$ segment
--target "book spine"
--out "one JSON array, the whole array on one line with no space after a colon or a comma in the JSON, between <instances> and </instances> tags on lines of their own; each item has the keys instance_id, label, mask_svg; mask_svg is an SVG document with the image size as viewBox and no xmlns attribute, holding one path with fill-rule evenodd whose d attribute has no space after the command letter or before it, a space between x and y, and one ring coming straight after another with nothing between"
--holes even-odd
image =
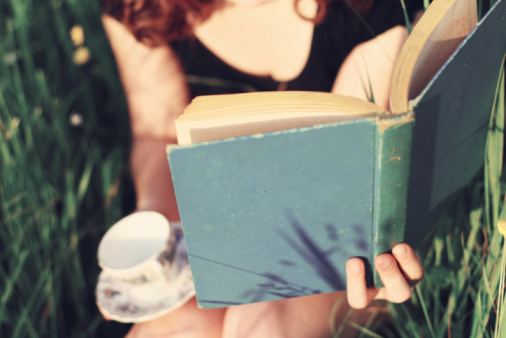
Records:
<instances>
[{"instance_id":1,"label":"book spine","mask_svg":"<svg viewBox=\"0 0 506 338\"><path fill-rule=\"evenodd\" d=\"M377 159L374 176L373 230L372 237L373 249L370 263L374 268L374 260L378 254L390 251L395 245L403 241L406 222L406 213L408 184L412 138L414 123L413 114L409 113L395 118L378 118L376 144ZM379 287L383 286L379 276L373 267L374 286Z\"/></svg>"}]
</instances>

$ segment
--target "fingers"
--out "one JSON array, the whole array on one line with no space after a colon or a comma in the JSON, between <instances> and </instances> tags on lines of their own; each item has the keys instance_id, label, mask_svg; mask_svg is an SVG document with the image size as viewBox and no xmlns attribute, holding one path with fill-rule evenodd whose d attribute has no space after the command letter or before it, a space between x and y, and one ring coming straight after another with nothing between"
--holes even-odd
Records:
<instances>
[{"instance_id":1,"label":"fingers","mask_svg":"<svg viewBox=\"0 0 506 338\"><path fill-rule=\"evenodd\" d=\"M418 256L414 250L408 245L403 243L397 245L392 249L392 253L398 263L400 268L408 282L412 286L416 285L422 278L424 273L423 266Z\"/></svg>"},{"instance_id":2,"label":"fingers","mask_svg":"<svg viewBox=\"0 0 506 338\"><path fill-rule=\"evenodd\" d=\"M380 290L367 288L365 276L365 267L364 262L359 258L355 257L348 260L346 265L347 285L347 292L348 302L351 307L358 309L365 308L371 301Z\"/></svg>"},{"instance_id":3,"label":"fingers","mask_svg":"<svg viewBox=\"0 0 506 338\"><path fill-rule=\"evenodd\" d=\"M411 288L408 282L399 268L396 260L393 255L385 253L378 256L375 261L376 269L384 285L376 297L378 299L385 299L391 302L400 303L407 301L411 295Z\"/></svg>"},{"instance_id":4,"label":"fingers","mask_svg":"<svg viewBox=\"0 0 506 338\"><path fill-rule=\"evenodd\" d=\"M392 254L385 253L378 256L375 261L375 267L384 285L382 289L367 288L365 277L365 266L362 260L356 257L349 259L346 266L347 278L347 289L348 301L351 307L358 309L368 306L373 299L385 299L391 302L400 303L407 301L411 295L411 287L420 281L423 276L423 267L419 258L410 246L404 243L395 246L392 250Z\"/></svg>"}]
</instances>

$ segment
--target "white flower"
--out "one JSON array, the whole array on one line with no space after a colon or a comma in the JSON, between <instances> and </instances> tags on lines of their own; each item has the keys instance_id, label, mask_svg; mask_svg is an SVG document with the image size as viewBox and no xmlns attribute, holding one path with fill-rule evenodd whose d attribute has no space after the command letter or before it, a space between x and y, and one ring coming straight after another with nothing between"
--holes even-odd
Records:
<instances>
[{"instance_id":1,"label":"white flower","mask_svg":"<svg viewBox=\"0 0 506 338\"><path fill-rule=\"evenodd\" d=\"M74 126L79 126L82 124L83 120L82 115L76 112L72 112L70 116L70 124Z\"/></svg>"},{"instance_id":2,"label":"white flower","mask_svg":"<svg viewBox=\"0 0 506 338\"><path fill-rule=\"evenodd\" d=\"M17 51L12 51L4 54L3 53L2 60L3 62L8 65L11 65L15 63L19 57L19 54L21 54Z\"/></svg>"}]
</instances>

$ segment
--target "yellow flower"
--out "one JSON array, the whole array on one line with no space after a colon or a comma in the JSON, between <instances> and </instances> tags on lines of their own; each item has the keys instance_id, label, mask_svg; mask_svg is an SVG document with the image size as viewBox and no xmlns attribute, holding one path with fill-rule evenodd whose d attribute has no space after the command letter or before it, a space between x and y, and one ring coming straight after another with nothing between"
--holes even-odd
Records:
<instances>
[{"instance_id":1,"label":"yellow flower","mask_svg":"<svg viewBox=\"0 0 506 338\"><path fill-rule=\"evenodd\" d=\"M84 31L82 26L78 25L77 25L73 27L70 32L70 36L75 47L76 46L81 46L84 42Z\"/></svg>"},{"instance_id":2,"label":"yellow flower","mask_svg":"<svg viewBox=\"0 0 506 338\"><path fill-rule=\"evenodd\" d=\"M89 61L90 57L90 54L88 48L84 47L79 47L74 51L73 58L73 62L77 65L82 65Z\"/></svg>"}]
</instances>

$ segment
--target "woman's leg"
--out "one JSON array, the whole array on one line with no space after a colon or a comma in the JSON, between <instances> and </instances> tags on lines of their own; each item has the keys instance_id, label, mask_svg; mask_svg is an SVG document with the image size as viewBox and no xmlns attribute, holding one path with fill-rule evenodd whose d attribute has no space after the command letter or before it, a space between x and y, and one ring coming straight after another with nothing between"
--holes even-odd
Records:
<instances>
[{"instance_id":1,"label":"woman's leg","mask_svg":"<svg viewBox=\"0 0 506 338\"><path fill-rule=\"evenodd\" d=\"M283 338L281 337L309 338L330 337L332 328L330 324L330 317L333 313L332 309L337 299L345 293L342 292L335 293L301 297L269 302L266 302L230 307L227 312L225 318L223 334L223 338L270 337ZM347 306L345 299L344 303Z\"/></svg>"},{"instance_id":2,"label":"woman's leg","mask_svg":"<svg viewBox=\"0 0 506 338\"><path fill-rule=\"evenodd\" d=\"M375 304L367 308L359 310L352 309L347 302L345 291L325 294L295 298L277 301L235 306L228 309L225 318L223 329L223 338L269 338L299 338L356 337L361 332L359 327L371 324L384 318L387 312L385 307L380 304Z\"/></svg>"},{"instance_id":3,"label":"woman's leg","mask_svg":"<svg viewBox=\"0 0 506 338\"><path fill-rule=\"evenodd\" d=\"M132 327L127 336L129 338L179 337L188 338L217 338L222 336L222 330L223 320L226 309L198 309L195 297L194 297L180 308L166 315L154 320L142 323L136 324Z\"/></svg>"}]
</instances>

